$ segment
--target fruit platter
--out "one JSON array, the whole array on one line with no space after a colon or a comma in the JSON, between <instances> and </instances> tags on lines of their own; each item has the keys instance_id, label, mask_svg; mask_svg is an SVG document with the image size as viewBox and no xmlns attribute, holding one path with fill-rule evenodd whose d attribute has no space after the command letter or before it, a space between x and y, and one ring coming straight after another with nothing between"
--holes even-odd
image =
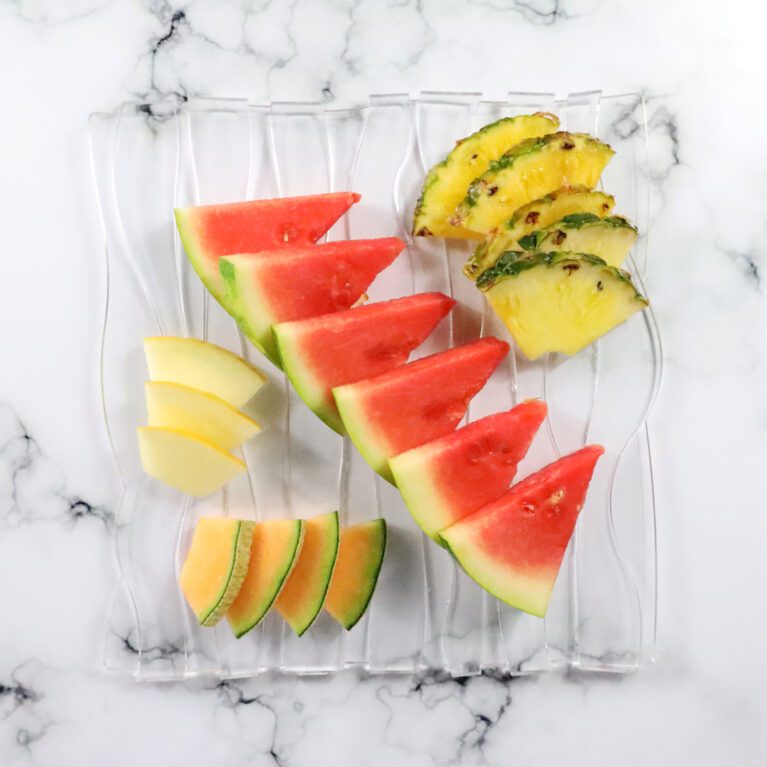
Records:
<instances>
[{"instance_id":1,"label":"fruit platter","mask_svg":"<svg viewBox=\"0 0 767 767\"><path fill-rule=\"evenodd\" d=\"M120 477L122 495L114 533L117 588L106 613L104 665L143 680L249 677L267 672L325 674L352 667L368 673L527 674L561 668L629 672L653 659L656 624L656 539L649 416L660 385L662 354L647 278L650 185L645 107L640 95L604 96L596 91L568 95L513 93L498 99L475 93L388 94L348 108L292 101L260 105L225 98L126 104L113 113L92 114L89 126L94 185L104 237L104 326L99 358L104 431Z\"/></svg>"}]
</instances>

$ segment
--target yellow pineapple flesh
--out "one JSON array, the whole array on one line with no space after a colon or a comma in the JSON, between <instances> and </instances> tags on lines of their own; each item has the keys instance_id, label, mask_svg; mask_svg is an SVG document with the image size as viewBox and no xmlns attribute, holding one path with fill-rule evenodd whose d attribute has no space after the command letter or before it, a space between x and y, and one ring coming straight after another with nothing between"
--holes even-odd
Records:
<instances>
[{"instance_id":1,"label":"yellow pineapple flesh","mask_svg":"<svg viewBox=\"0 0 767 767\"><path fill-rule=\"evenodd\" d=\"M451 225L448 220L464 197L471 182L485 172L492 161L496 160L512 147L526 139L551 133L557 130L559 122L556 116L546 113L537 113L501 119L484 127L470 136L459 141L447 157L428 172L414 215L413 232L415 236L435 236L447 238L478 239L479 235L463 227Z\"/></svg>"},{"instance_id":2,"label":"yellow pineapple flesh","mask_svg":"<svg viewBox=\"0 0 767 767\"><path fill-rule=\"evenodd\" d=\"M628 273L609 265L603 260L593 255L568 253L529 253L509 251L502 256L494 267L484 272L477 282L492 307L508 328L518 346L528 359L533 360L548 352L559 352L570 355L575 354L647 306L648 302L635 288Z\"/></svg>"},{"instance_id":3,"label":"yellow pineapple flesh","mask_svg":"<svg viewBox=\"0 0 767 767\"><path fill-rule=\"evenodd\" d=\"M487 171L473 182L449 223L485 235L498 231L513 211L564 186L581 185L592 190L598 182L602 171L614 154L610 146L587 134L560 132L523 141L489 165Z\"/></svg>"}]
</instances>

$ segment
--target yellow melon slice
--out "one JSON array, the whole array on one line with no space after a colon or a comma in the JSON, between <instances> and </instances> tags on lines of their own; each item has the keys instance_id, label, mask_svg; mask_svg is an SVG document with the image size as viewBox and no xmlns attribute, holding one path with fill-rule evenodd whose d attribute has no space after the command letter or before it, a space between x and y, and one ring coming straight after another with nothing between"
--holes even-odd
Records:
<instances>
[{"instance_id":1,"label":"yellow melon slice","mask_svg":"<svg viewBox=\"0 0 767 767\"><path fill-rule=\"evenodd\" d=\"M211 394L180 384L168 382L152 381L145 384L149 427L163 427L191 434L211 442L221 450L230 451L247 441L260 431L259 425L223 400Z\"/></svg>"},{"instance_id":2,"label":"yellow melon slice","mask_svg":"<svg viewBox=\"0 0 767 767\"><path fill-rule=\"evenodd\" d=\"M186 599L200 624L206 626L214 626L226 612L236 597L248 569L254 523L226 518L202 518L196 526L191 546L181 571L179 583Z\"/></svg>"},{"instance_id":3,"label":"yellow melon slice","mask_svg":"<svg viewBox=\"0 0 767 767\"><path fill-rule=\"evenodd\" d=\"M263 373L240 357L220 347L197 339L163 336L144 339L144 347L151 380L177 383L201 390L219 397L235 408L242 408L267 381Z\"/></svg>"},{"instance_id":4,"label":"yellow melon slice","mask_svg":"<svg viewBox=\"0 0 767 767\"><path fill-rule=\"evenodd\" d=\"M213 443L176 430L158 427L139 427L137 431L142 465L147 474L189 495L200 497L207 496L224 485L246 468L244 462L217 447Z\"/></svg>"}]
</instances>

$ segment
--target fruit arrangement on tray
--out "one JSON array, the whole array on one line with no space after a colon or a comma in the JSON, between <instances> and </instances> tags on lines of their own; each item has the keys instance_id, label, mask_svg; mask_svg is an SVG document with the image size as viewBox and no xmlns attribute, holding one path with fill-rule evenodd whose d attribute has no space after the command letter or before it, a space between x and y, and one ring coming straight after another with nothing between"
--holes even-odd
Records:
<instances>
[{"instance_id":1,"label":"fruit arrangement on tray","mask_svg":"<svg viewBox=\"0 0 767 767\"><path fill-rule=\"evenodd\" d=\"M533 615L543 616L602 447L589 444L509 486L546 414L546 404L536 399L461 426L469 404L511 349L505 341L488 336L408 362L409 358L454 307L454 299L433 291L367 304L366 289L406 248L398 237L317 243L361 196L344 192L178 209L176 221L186 254L208 291L237 322L245 337L285 374L308 407L334 431L349 438L375 472L398 488L414 520L431 539L451 552L466 573L496 597ZM451 153L428 173L414 213L413 235L478 241L463 270L507 327L516 345L531 361L547 353L575 354L648 304L620 267L638 236L634 225L612 213L616 200L595 188L614 150L591 135L561 132L555 115L539 113L498 120L457 143ZM249 632L273 606L300 636L324 608L347 629L355 625L370 602L384 555L387 527L382 519L340 530L336 511L308 520L251 521L206 517L199 522L179 580L181 588L200 625L213 626L225 615L236 637ZM247 467L231 452L260 431L251 413L265 377L249 363L221 348L195 339L155 338L145 340L150 379L146 387L148 426L138 429L144 471L189 495L205 497Z\"/></svg>"}]
</instances>

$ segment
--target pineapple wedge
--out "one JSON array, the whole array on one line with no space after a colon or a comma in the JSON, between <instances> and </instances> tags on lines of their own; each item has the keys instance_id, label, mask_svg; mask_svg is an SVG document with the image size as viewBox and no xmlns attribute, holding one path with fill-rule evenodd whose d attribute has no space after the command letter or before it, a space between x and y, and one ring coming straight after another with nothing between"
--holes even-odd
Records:
<instances>
[{"instance_id":1,"label":"pineapple wedge","mask_svg":"<svg viewBox=\"0 0 767 767\"><path fill-rule=\"evenodd\" d=\"M611 216L602 218L590 213L576 213L565 217L556 223L525 236L519 240L519 246L522 250L542 252L561 251L591 254L603 259L609 266L619 266L625 259L636 241L638 234L637 229L626 219L620 216Z\"/></svg>"},{"instance_id":2,"label":"pineapple wedge","mask_svg":"<svg viewBox=\"0 0 767 767\"><path fill-rule=\"evenodd\" d=\"M547 352L561 352L572 356L649 304L635 288L628 273L607 264L604 260L593 255L555 252L551 253L529 253L508 251L478 279L477 286L483 291L494 310L507 326L519 347L528 359L533 360Z\"/></svg>"},{"instance_id":3,"label":"pineapple wedge","mask_svg":"<svg viewBox=\"0 0 767 767\"><path fill-rule=\"evenodd\" d=\"M583 186L561 188L518 209L499 231L480 244L464 266L464 274L470 279L475 280L487 268L493 265L504 251L518 249L518 241L523 237L539 229L547 227L567 216L575 213L588 212L600 216L607 216L613 209L616 200L610 195L597 191L591 191Z\"/></svg>"},{"instance_id":4,"label":"pineapple wedge","mask_svg":"<svg viewBox=\"0 0 767 767\"><path fill-rule=\"evenodd\" d=\"M559 132L523 141L490 164L486 172L471 183L467 195L457 208L450 222L453 226L462 227L484 235L497 231L512 211L563 186L570 185L582 185L591 190L595 187L604 168L615 153L610 146L587 134Z\"/></svg>"},{"instance_id":5,"label":"pineapple wedge","mask_svg":"<svg viewBox=\"0 0 767 767\"><path fill-rule=\"evenodd\" d=\"M449 225L448 220L465 195L470 183L485 172L490 164L513 146L526 139L551 133L557 130L559 123L557 116L546 113L535 114L504 118L485 126L473 134L459 141L447 157L429 171L414 213L413 234L417 236L436 236L450 238L477 239L479 235L462 227Z\"/></svg>"}]
</instances>

